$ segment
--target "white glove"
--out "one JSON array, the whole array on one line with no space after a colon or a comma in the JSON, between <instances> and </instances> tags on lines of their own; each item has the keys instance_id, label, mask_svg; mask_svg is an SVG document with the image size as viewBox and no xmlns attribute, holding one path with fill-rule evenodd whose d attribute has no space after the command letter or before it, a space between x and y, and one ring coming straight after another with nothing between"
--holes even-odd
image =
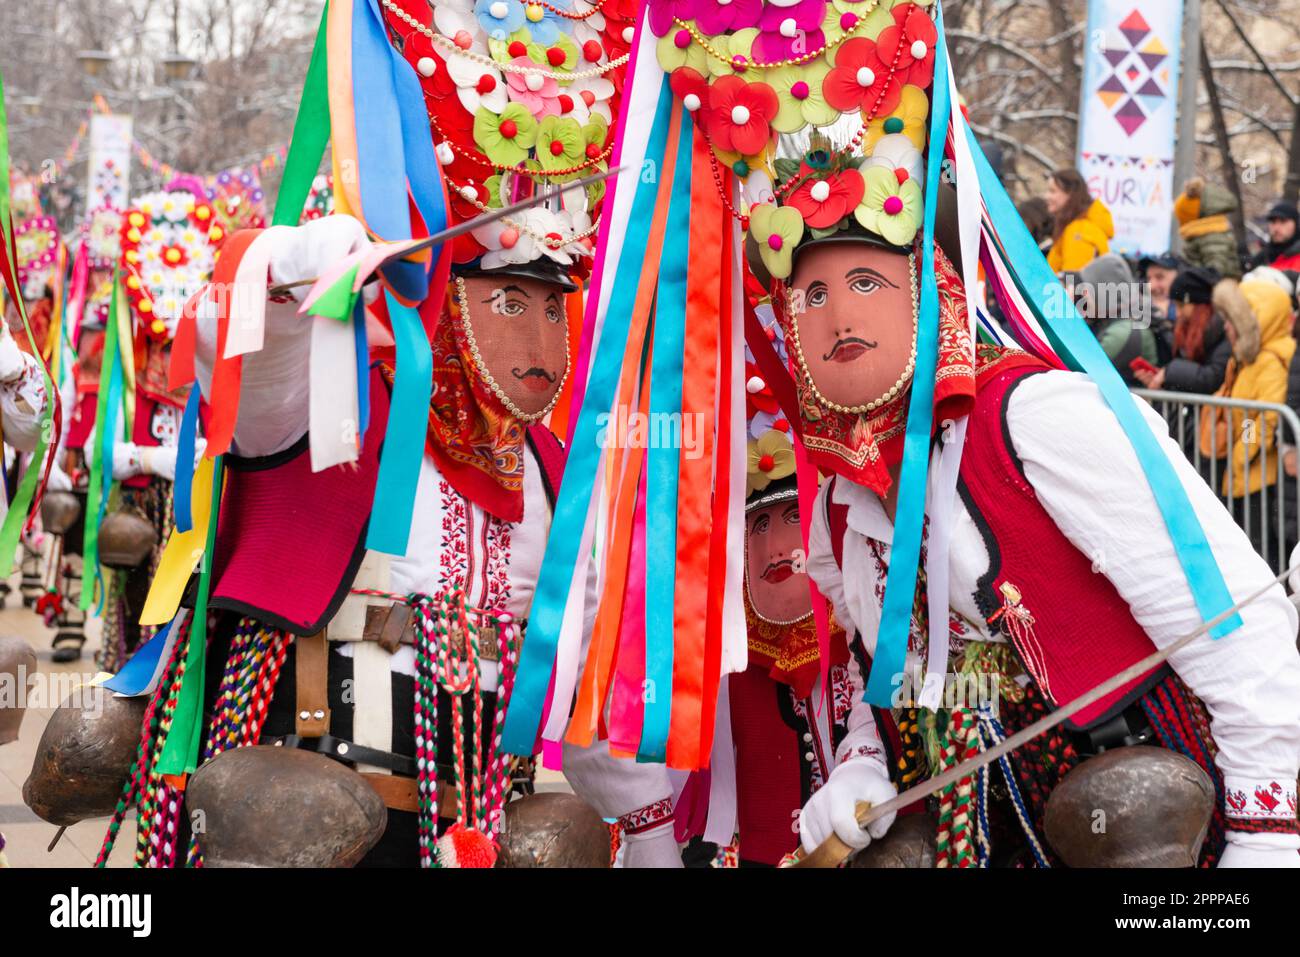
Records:
<instances>
[{"instance_id":1,"label":"white glove","mask_svg":"<svg viewBox=\"0 0 1300 957\"><path fill-rule=\"evenodd\" d=\"M355 218L341 214L321 217L293 229L273 252L270 263L271 282L275 285L315 279L344 257L368 244L368 238L364 226ZM291 292L299 302L310 292L311 286L300 286Z\"/></svg>"},{"instance_id":2,"label":"white glove","mask_svg":"<svg viewBox=\"0 0 1300 957\"><path fill-rule=\"evenodd\" d=\"M1285 868L1300 869L1300 840L1294 835L1263 833L1249 833L1229 831L1227 844L1218 865L1221 868Z\"/></svg>"},{"instance_id":3,"label":"white glove","mask_svg":"<svg viewBox=\"0 0 1300 957\"><path fill-rule=\"evenodd\" d=\"M624 835L624 845L622 857L622 866L626 868L683 868L680 849L674 836L674 822L670 819L662 824L649 830L632 835Z\"/></svg>"},{"instance_id":4,"label":"white glove","mask_svg":"<svg viewBox=\"0 0 1300 957\"><path fill-rule=\"evenodd\" d=\"M22 351L18 346L9 329L7 322L0 321L0 383L11 383L20 377L25 368L26 360Z\"/></svg>"},{"instance_id":5,"label":"white glove","mask_svg":"<svg viewBox=\"0 0 1300 957\"><path fill-rule=\"evenodd\" d=\"M799 824L802 847L810 854L833 833L852 848L860 850L868 845L872 838L882 838L895 820L895 814L889 814L871 823L865 831L856 821L856 806L860 801L878 805L896 796L897 792L883 767L875 761L865 758L854 758L835 768L822 788L813 794L800 813Z\"/></svg>"}]
</instances>

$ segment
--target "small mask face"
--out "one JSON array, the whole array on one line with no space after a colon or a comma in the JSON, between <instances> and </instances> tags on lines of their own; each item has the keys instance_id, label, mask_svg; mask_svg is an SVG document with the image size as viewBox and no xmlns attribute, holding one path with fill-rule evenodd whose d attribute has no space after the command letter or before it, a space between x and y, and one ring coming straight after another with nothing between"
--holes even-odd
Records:
<instances>
[{"instance_id":1,"label":"small mask face","mask_svg":"<svg viewBox=\"0 0 1300 957\"><path fill-rule=\"evenodd\" d=\"M800 255L791 282L794 318L805 367L815 387L827 401L858 410L885 395L907 373L914 343L916 322L909 257L868 243L826 243Z\"/></svg>"},{"instance_id":2,"label":"small mask face","mask_svg":"<svg viewBox=\"0 0 1300 957\"><path fill-rule=\"evenodd\" d=\"M787 500L764 506L749 513L746 518L746 542L747 584L750 600L755 612L768 621L787 622L799 619L812 610L797 500Z\"/></svg>"},{"instance_id":3,"label":"small mask face","mask_svg":"<svg viewBox=\"0 0 1300 957\"><path fill-rule=\"evenodd\" d=\"M503 393L525 414L537 414L548 408L563 383L567 367L567 327L563 289L557 285L531 278L503 274L465 277L464 281L468 311L462 318L471 332L485 366Z\"/></svg>"}]
</instances>

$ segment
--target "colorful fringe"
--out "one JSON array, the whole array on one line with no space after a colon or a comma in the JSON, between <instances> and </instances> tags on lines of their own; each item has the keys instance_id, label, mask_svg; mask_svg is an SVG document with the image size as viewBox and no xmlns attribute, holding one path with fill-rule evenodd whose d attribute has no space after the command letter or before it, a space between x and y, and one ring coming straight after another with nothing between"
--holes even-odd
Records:
<instances>
[{"instance_id":1,"label":"colorful fringe","mask_svg":"<svg viewBox=\"0 0 1300 957\"><path fill-rule=\"evenodd\" d=\"M952 867L965 868L977 865L974 847L974 775L969 775L939 792L939 813L936 849L936 867L943 868ZM977 756L981 748L978 726L974 713L966 709L954 709L949 715L948 727L940 750L941 771Z\"/></svg>"}]
</instances>

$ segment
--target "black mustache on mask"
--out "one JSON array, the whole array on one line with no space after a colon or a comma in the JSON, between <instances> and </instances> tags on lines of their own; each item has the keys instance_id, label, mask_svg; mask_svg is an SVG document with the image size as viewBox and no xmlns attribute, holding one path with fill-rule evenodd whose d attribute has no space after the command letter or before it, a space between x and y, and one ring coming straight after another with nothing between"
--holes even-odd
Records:
<instances>
[{"instance_id":1,"label":"black mustache on mask","mask_svg":"<svg viewBox=\"0 0 1300 957\"><path fill-rule=\"evenodd\" d=\"M545 370L539 367L531 367L525 370L521 370L516 367L511 370L516 379L522 380L531 376L536 376L544 379L549 383L554 383L556 380L556 375Z\"/></svg>"},{"instance_id":2,"label":"black mustache on mask","mask_svg":"<svg viewBox=\"0 0 1300 957\"><path fill-rule=\"evenodd\" d=\"M852 344L860 345L867 349L875 349L879 343L870 341L855 337L848 337L837 341L829 352L823 356L823 361L828 361L832 358L845 346Z\"/></svg>"}]
</instances>

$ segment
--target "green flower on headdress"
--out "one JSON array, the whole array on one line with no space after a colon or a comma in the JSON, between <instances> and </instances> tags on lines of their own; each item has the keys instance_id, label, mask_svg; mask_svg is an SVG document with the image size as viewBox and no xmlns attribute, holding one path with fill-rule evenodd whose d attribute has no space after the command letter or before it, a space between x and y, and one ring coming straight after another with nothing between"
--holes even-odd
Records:
<instances>
[{"instance_id":1,"label":"green flower on headdress","mask_svg":"<svg viewBox=\"0 0 1300 957\"><path fill-rule=\"evenodd\" d=\"M483 184L488 193L488 197L485 204L491 208L499 208L505 205L501 196L501 190L503 179L502 174L498 173L487 178Z\"/></svg>"},{"instance_id":2,"label":"green flower on headdress","mask_svg":"<svg viewBox=\"0 0 1300 957\"><path fill-rule=\"evenodd\" d=\"M836 43L845 35L851 32L853 36L875 40L884 29L895 22L890 12L892 0L880 0L874 3L869 0L831 0L822 27L827 43ZM866 23L858 25L865 15Z\"/></svg>"},{"instance_id":3,"label":"green flower on headdress","mask_svg":"<svg viewBox=\"0 0 1300 957\"><path fill-rule=\"evenodd\" d=\"M927 140L929 117L929 98L923 90L913 85L906 85L902 88L899 104L888 116L874 118L866 127L862 147L865 154L870 155L877 142L886 135L901 134L907 136L918 149L924 151Z\"/></svg>"},{"instance_id":4,"label":"green flower on headdress","mask_svg":"<svg viewBox=\"0 0 1300 957\"><path fill-rule=\"evenodd\" d=\"M900 183L894 171L883 167L875 167L861 170L866 187L862 200L854 211L854 216L863 227L898 247L911 244L922 222L924 199L920 185L911 177Z\"/></svg>"},{"instance_id":5,"label":"green flower on headdress","mask_svg":"<svg viewBox=\"0 0 1300 957\"><path fill-rule=\"evenodd\" d=\"M554 116L542 118L537 130L537 160L545 171L551 171L575 167L586 161L586 140L582 127L573 118Z\"/></svg>"},{"instance_id":6,"label":"green flower on headdress","mask_svg":"<svg viewBox=\"0 0 1300 957\"><path fill-rule=\"evenodd\" d=\"M603 150L608 136L608 124L602 115L593 113L586 124L582 128L585 142L587 146L595 146L598 152Z\"/></svg>"},{"instance_id":7,"label":"green flower on headdress","mask_svg":"<svg viewBox=\"0 0 1300 957\"><path fill-rule=\"evenodd\" d=\"M841 112L827 104L822 92L823 81L830 69L824 58L820 57L799 67L786 66L765 71L764 78L778 95L779 110L771 125L780 133L794 133L810 123L818 127L830 126L839 118Z\"/></svg>"},{"instance_id":8,"label":"green flower on headdress","mask_svg":"<svg viewBox=\"0 0 1300 957\"><path fill-rule=\"evenodd\" d=\"M523 104L509 103L499 115L484 107L480 107L475 114L474 125L474 140L486 156L494 163L505 166L515 166L525 160L536 141L538 125L531 112Z\"/></svg>"},{"instance_id":9,"label":"green flower on headdress","mask_svg":"<svg viewBox=\"0 0 1300 957\"><path fill-rule=\"evenodd\" d=\"M788 278L793 268L793 253L804 233L804 221L798 210L790 207L779 207L769 204L752 207L750 213L749 230L751 236L757 244L762 261L773 278L780 279Z\"/></svg>"},{"instance_id":10,"label":"green flower on headdress","mask_svg":"<svg viewBox=\"0 0 1300 957\"><path fill-rule=\"evenodd\" d=\"M747 28L728 35L711 38L710 42L714 49L728 57L727 62L715 56L707 56L707 72L714 77L720 77L738 73L732 65L737 57L742 57L746 63L754 61L753 45L760 32L757 28ZM752 71L744 71L750 74L747 78L752 78Z\"/></svg>"},{"instance_id":11,"label":"green flower on headdress","mask_svg":"<svg viewBox=\"0 0 1300 957\"><path fill-rule=\"evenodd\" d=\"M658 61L667 74L684 66L689 67L704 75L708 70L710 57L699 43L695 41L690 32L675 25L666 34L658 39L656 47Z\"/></svg>"},{"instance_id":12,"label":"green flower on headdress","mask_svg":"<svg viewBox=\"0 0 1300 957\"><path fill-rule=\"evenodd\" d=\"M525 26L511 33L503 39L494 38L489 35L487 41L488 52L492 59L498 63L508 64L518 56L529 56L528 47L533 44L530 32ZM534 59L540 65L546 63L544 55Z\"/></svg>"},{"instance_id":13,"label":"green flower on headdress","mask_svg":"<svg viewBox=\"0 0 1300 957\"><path fill-rule=\"evenodd\" d=\"M580 55L579 46L569 37L561 32L551 44L542 45L534 42L527 44L527 56L534 62L559 75L573 73L579 61ZM570 82L560 78L561 83Z\"/></svg>"}]
</instances>

